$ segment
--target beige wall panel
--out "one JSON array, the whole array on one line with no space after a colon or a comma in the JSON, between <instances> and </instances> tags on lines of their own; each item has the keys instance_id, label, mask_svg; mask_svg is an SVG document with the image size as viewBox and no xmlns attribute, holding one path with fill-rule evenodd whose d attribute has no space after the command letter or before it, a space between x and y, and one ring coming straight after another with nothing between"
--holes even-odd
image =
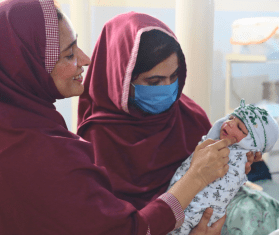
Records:
<instances>
[{"instance_id":1,"label":"beige wall panel","mask_svg":"<svg viewBox=\"0 0 279 235\"><path fill-rule=\"evenodd\" d=\"M211 110L210 106L212 77L213 59L213 42L214 20L214 2L209 0L176 0L176 34L186 58L187 68L187 74L186 85L182 92L192 99L202 107L210 118L210 114Z\"/></svg>"}]
</instances>

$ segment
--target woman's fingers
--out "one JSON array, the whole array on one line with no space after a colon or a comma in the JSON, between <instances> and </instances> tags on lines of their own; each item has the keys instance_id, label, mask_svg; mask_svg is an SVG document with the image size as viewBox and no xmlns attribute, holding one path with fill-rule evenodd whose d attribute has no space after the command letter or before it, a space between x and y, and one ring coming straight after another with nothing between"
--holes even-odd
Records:
<instances>
[{"instance_id":1,"label":"woman's fingers","mask_svg":"<svg viewBox=\"0 0 279 235\"><path fill-rule=\"evenodd\" d=\"M223 176L227 173L229 169L229 166L230 165L226 164L223 169L224 173L223 172Z\"/></svg>"},{"instance_id":2,"label":"woman's fingers","mask_svg":"<svg viewBox=\"0 0 279 235\"><path fill-rule=\"evenodd\" d=\"M251 165L248 161L245 165L245 174L247 175L251 170Z\"/></svg>"},{"instance_id":3,"label":"woman's fingers","mask_svg":"<svg viewBox=\"0 0 279 235\"><path fill-rule=\"evenodd\" d=\"M247 162L251 163L249 164L251 165L254 161L254 155L252 151L248 151L250 152L246 153L247 158Z\"/></svg>"},{"instance_id":4,"label":"woman's fingers","mask_svg":"<svg viewBox=\"0 0 279 235\"><path fill-rule=\"evenodd\" d=\"M196 226L196 227L192 229L189 235L203 235L207 234L208 230L208 228L207 224L208 224L213 213L213 209L211 208L207 208L203 214L203 215L200 221Z\"/></svg>"},{"instance_id":5,"label":"woman's fingers","mask_svg":"<svg viewBox=\"0 0 279 235\"><path fill-rule=\"evenodd\" d=\"M255 155L254 161L256 162L261 161L262 161L262 153L260 152L256 152Z\"/></svg>"},{"instance_id":6,"label":"woman's fingers","mask_svg":"<svg viewBox=\"0 0 279 235\"><path fill-rule=\"evenodd\" d=\"M247 159L247 163L245 165L245 174L248 174L251 170L251 166L253 163L254 162L262 161L262 153L260 152L256 152L255 155L252 151L248 151L250 152L246 153Z\"/></svg>"},{"instance_id":7,"label":"woman's fingers","mask_svg":"<svg viewBox=\"0 0 279 235\"><path fill-rule=\"evenodd\" d=\"M257 162L262 160L262 153L260 152L256 152L255 155L252 151L248 151L250 152L246 153L248 163L249 161L251 165L253 162Z\"/></svg>"},{"instance_id":8,"label":"woman's fingers","mask_svg":"<svg viewBox=\"0 0 279 235\"><path fill-rule=\"evenodd\" d=\"M222 150L220 149L226 148L234 143L233 142L231 139L224 139L219 141L218 141L215 143L211 145L215 147L216 147L217 150Z\"/></svg>"},{"instance_id":9,"label":"woman's fingers","mask_svg":"<svg viewBox=\"0 0 279 235\"><path fill-rule=\"evenodd\" d=\"M251 171L251 167L250 167L251 165L254 161L254 155L252 151L251 151L247 153L246 152L247 159L247 163L245 165L245 174L247 174Z\"/></svg>"},{"instance_id":10,"label":"woman's fingers","mask_svg":"<svg viewBox=\"0 0 279 235\"><path fill-rule=\"evenodd\" d=\"M202 149L208 146L217 142L217 140L208 139L206 140L200 144L196 146L196 148L194 149L198 150Z\"/></svg>"},{"instance_id":11,"label":"woman's fingers","mask_svg":"<svg viewBox=\"0 0 279 235\"><path fill-rule=\"evenodd\" d=\"M206 208L206 210L205 210L201 219L198 225L196 225L202 229L200 230L205 230L205 232L207 228L207 224L208 224L213 213L213 209L211 208Z\"/></svg>"},{"instance_id":12,"label":"woman's fingers","mask_svg":"<svg viewBox=\"0 0 279 235\"><path fill-rule=\"evenodd\" d=\"M221 167L221 168L216 171L216 175L217 175L216 179L219 178L223 177L228 171L229 169L229 165L227 164Z\"/></svg>"},{"instance_id":13,"label":"woman's fingers","mask_svg":"<svg viewBox=\"0 0 279 235\"><path fill-rule=\"evenodd\" d=\"M195 150L195 151L197 150L204 149L206 147L212 146L214 148L219 151L220 150L224 148L226 148L230 145L233 144L232 141L233 140L225 139L221 140L217 141L217 140L208 139L206 140L202 143L197 146Z\"/></svg>"},{"instance_id":14,"label":"woman's fingers","mask_svg":"<svg viewBox=\"0 0 279 235\"><path fill-rule=\"evenodd\" d=\"M224 157L223 158L222 160L224 167L227 163L228 165L229 160L230 160L228 155Z\"/></svg>"},{"instance_id":15,"label":"woman's fingers","mask_svg":"<svg viewBox=\"0 0 279 235\"><path fill-rule=\"evenodd\" d=\"M224 170L228 169L228 165L227 165L230 159L229 160L229 156L230 150L226 147L222 147L226 145L220 145L216 147L219 148L219 147L223 148L218 151L219 152L219 156L223 157L219 160L220 168L221 169L224 171ZM225 169L223 168L226 167Z\"/></svg>"},{"instance_id":16,"label":"woman's fingers","mask_svg":"<svg viewBox=\"0 0 279 235\"><path fill-rule=\"evenodd\" d=\"M229 168L228 164L229 160L229 155L230 151L228 148L228 146L232 144L232 141L228 139L224 139L224 140L219 141L211 145L217 150L218 150L218 154L217 157L219 157L219 168L217 171L218 178L221 177L222 177L228 172ZM220 158L221 155L221 160Z\"/></svg>"},{"instance_id":17,"label":"woman's fingers","mask_svg":"<svg viewBox=\"0 0 279 235\"><path fill-rule=\"evenodd\" d=\"M191 231L189 235L217 235L221 234L221 231L226 219L226 215L214 223L209 227L206 225L208 224L213 213L213 209L211 208L207 208L203 214L203 215L198 225L193 229Z\"/></svg>"},{"instance_id":18,"label":"woman's fingers","mask_svg":"<svg viewBox=\"0 0 279 235\"><path fill-rule=\"evenodd\" d=\"M212 182L218 178L222 177L226 174L228 170L228 166L227 164L229 160L228 156L229 156L230 151L227 147L231 144L231 140L226 139L218 141L211 140L205 141L197 146L195 150L191 164L191 168L194 168L198 178L200 178L201 182L205 186Z\"/></svg>"},{"instance_id":19,"label":"woman's fingers","mask_svg":"<svg viewBox=\"0 0 279 235\"><path fill-rule=\"evenodd\" d=\"M226 215L224 216L220 219L214 223L212 224L210 228L216 232L215 234L221 234L221 231L226 219Z\"/></svg>"}]
</instances>

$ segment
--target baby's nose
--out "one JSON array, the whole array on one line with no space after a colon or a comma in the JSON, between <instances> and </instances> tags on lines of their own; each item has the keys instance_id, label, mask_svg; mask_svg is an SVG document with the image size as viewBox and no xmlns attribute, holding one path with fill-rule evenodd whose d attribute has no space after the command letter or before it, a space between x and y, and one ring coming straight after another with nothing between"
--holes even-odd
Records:
<instances>
[{"instance_id":1,"label":"baby's nose","mask_svg":"<svg viewBox=\"0 0 279 235\"><path fill-rule=\"evenodd\" d=\"M231 128L234 127L235 123L234 120L232 120L228 123Z\"/></svg>"}]
</instances>

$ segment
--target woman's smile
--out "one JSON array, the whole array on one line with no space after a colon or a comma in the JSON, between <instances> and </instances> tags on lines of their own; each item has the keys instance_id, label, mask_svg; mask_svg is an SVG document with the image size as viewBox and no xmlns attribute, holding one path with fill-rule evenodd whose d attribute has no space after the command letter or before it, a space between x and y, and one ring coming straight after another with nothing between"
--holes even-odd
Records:
<instances>
[{"instance_id":1,"label":"woman's smile","mask_svg":"<svg viewBox=\"0 0 279 235\"><path fill-rule=\"evenodd\" d=\"M73 80L78 82L81 83L83 82L83 76L80 74L78 75L74 77L73 76Z\"/></svg>"}]
</instances>

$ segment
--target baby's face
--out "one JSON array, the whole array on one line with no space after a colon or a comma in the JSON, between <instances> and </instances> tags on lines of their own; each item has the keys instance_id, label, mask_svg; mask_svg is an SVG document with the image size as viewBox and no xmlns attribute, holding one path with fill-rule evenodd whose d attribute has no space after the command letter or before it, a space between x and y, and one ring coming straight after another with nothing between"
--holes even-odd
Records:
<instances>
[{"instance_id":1,"label":"baby's face","mask_svg":"<svg viewBox=\"0 0 279 235\"><path fill-rule=\"evenodd\" d=\"M231 115L227 121L225 121L221 127L220 135L220 139L231 139L234 143L238 143L239 142L248 135L248 131L244 123L238 118L232 115Z\"/></svg>"}]
</instances>

